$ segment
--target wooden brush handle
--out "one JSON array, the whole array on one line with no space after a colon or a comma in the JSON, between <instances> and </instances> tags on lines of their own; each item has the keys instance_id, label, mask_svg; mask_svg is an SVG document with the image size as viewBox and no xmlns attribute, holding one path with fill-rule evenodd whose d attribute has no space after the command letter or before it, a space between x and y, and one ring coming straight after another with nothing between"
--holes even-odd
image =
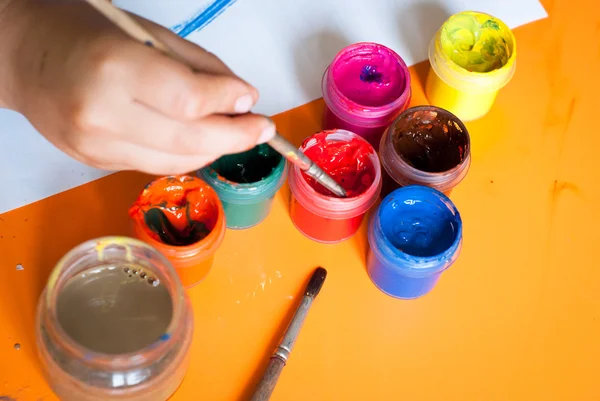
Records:
<instances>
[{"instance_id":1,"label":"wooden brush handle","mask_svg":"<svg viewBox=\"0 0 600 401\"><path fill-rule=\"evenodd\" d=\"M279 377L285 365L282 359L274 355L270 360L269 365L263 377L257 387L253 396L250 401L267 401L269 400L278 380Z\"/></svg>"}]
</instances>

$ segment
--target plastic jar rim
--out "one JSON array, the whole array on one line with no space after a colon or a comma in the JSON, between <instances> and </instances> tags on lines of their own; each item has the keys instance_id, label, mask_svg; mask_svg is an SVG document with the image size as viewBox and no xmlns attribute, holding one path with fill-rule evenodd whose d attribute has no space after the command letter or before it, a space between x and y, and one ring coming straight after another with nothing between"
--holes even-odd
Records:
<instances>
[{"instance_id":1,"label":"plastic jar rim","mask_svg":"<svg viewBox=\"0 0 600 401\"><path fill-rule=\"evenodd\" d=\"M175 281L175 293L169 294L176 300L171 321L165 330L166 334L174 333L179 327L189 306L187 296L174 268L167 258L160 252L147 243L133 238L122 236L107 236L83 242L70 250L59 260L49 276L44 294L44 304L46 318L55 322L52 326L52 334L61 338L64 343L63 346L69 353L80 356L91 364L109 366L121 368L143 365L150 356L158 357L166 352L166 348L170 346L168 341L159 340L136 351L115 355L94 351L80 344L69 336L59 323L54 308L58 299L57 291L48 291L49 286L53 287L59 283L66 264L76 257L78 253L86 249L104 249L112 245L121 246L136 246L152 252L162 266L166 269L168 273ZM146 358L138 358L141 353L147 354Z\"/></svg>"},{"instance_id":2,"label":"plastic jar rim","mask_svg":"<svg viewBox=\"0 0 600 401\"><path fill-rule=\"evenodd\" d=\"M381 190L382 182L380 161L375 150L365 139L354 133L346 130L338 129L328 131L322 131L306 139L299 150L304 151L315 143L311 143L313 136L323 133L328 133L326 140L341 141L346 141L354 139L362 141L368 145L372 151L369 158L373 164L375 175L373 182L366 191L357 196L349 198L340 198L327 196L319 193L306 182L299 167L293 166L289 176L289 185L291 193L303 207L314 214L327 218L334 219L346 219L355 217L365 213L377 202Z\"/></svg>"},{"instance_id":3,"label":"plastic jar rim","mask_svg":"<svg viewBox=\"0 0 600 401\"><path fill-rule=\"evenodd\" d=\"M377 127L387 125L394 117L396 112L406 106L409 102L412 94L410 73L408 67L402 57L393 50L384 45L373 42L358 42L343 48L334 58L323 74L321 85L322 89L322 93L325 103L334 114L343 120L351 124L359 121L361 125L368 127ZM376 47L381 48L393 56L400 66L404 81L404 88L399 97L387 104L380 106L368 106L362 105L348 98L337 86L333 77L333 71L332 67L344 56L349 52L362 47ZM355 121L350 121L342 115L351 115ZM389 117L389 120L380 121L385 117Z\"/></svg>"},{"instance_id":4,"label":"plastic jar rim","mask_svg":"<svg viewBox=\"0 0 600 401\"><path fill-rule=\"evenodd\" d=\"M462 11L451 16L444 22L431 41L428 50L428 55L431 67L438 77L446 84L456 89L457 83L464 87L459 89L483 93L488 93L497 91L504 87L510 81L514 74L516 69L516 57L517 51L516 40L513 32L503 21L487 13L475 11ZM469 71L455 63L447 57L441 46L441 34L445 24L453 18L462 14L475 14L482 15L492 18L503 26L510 35L512 47L510 56L506 63L500 68L487 72L483 72Z\"/></svg>"},{"instance_id":5,"label":"plastic jar rim","mask_svg":"<svg viewBox=\"0 0 600 401\"><path fill-rule=\"evenodd\" d=\"M426 186L416 185L411 185L397 189L383 199L378 209L371 217L368 233L368 241L371 249L378 258L386 262L401 274L413 277L423 277L438 273L446 269L455 261L459 254L463 244L462 231L462 220L459 211L451 200L441 192ZM454 240L447 249L437 255L425 256L416 256L405 253L393 245L389 238L384 234L380 224L381 214L385 205L404 192L408 193L416 191L433 195L440 205L444 206L455 218L458 227Z\"/></svg>"},{"instance_id":6,"label":"plastic jar rim","mask_svg":"<svg viewBox=\"0 0 600 401\"><path fill-rule=\"evenodd\" d=\"M215 190L219 198L224 202L236 204L252 204L260 202L273 196L281 187L285 181L288 171L288 162L282 155L278 164L273 170L270 175L256 182L250 183L234 183L224 178L220 175L209 165L197 171L197 176L202 179Z\"/></svg>"},{"instance_id":7,"label":"plastic jar rim","mask_svg":"<svg viewBox=\"0 0 600 401\"><path fill-rule=\"evenodd\" d=\"M382 136L379 147L381 158L381 165L389 176L400 185L421 184L426 184L434 187L438 190L444 192L456 186L466 175L469 169L471 161L471 149L470 136L468 130L463 122L451 112L436 106L429 106L425 105L412 107L402 112L386 130ZM452 116L466 136L467 140L466 154L461 163L450 169L442 172L428 172L418 169L411 165L395 151L390 130L402 118L409 113L423 110L430 110L441 111ZM405 178L399 177L398 171Z\"/></svg>"}]
</instances>

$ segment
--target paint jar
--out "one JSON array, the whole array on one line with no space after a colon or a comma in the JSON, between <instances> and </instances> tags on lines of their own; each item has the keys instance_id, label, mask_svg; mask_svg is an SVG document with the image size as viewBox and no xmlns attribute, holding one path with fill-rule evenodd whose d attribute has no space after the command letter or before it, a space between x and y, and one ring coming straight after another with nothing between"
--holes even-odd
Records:
<instances>
[{"instance_id":1,"label":"paint jar","mask_svg":"<svg viewBox=\"0 0 600 401\"><path fill-rule=\"evenodd\" d=\"M37 348L43 372L53 391L62 401L102 401L107 400L148 401L163 401L168 399L180 385L187 371L189 350L193 332L193 316L187 296L175 271L167 259L150 246L134 239L123 237L106 237L86 242L69 251L56 265L38 302L35 330Z\"/></svg>"},{"instance_id":2,"label":"paint jar","mask_svg":"<svg viewBox=\"0 0 600 401\"><path fill-rule=\"evenodd\" d=\"M225 233L225 218L222 205L216 193L208 184L196 177L184 175L159 178L147 185L128 212L134 223L134 232L138 238L154 247L167 257L175 268L183 285L189 288L199 283L208 273L212 265L214 255L221 244Z\"/></svg>"},{"instance_id":3,"label":"paint jar","mask_svg":"<svg viewBox=\"0 0 600 401\"><path fill-rule=\"evenodd\" d=\"M383 168L383 184L382 197L387 196L390 192L399 187L415 184L429 186L449 195L454 187L460 183L467 174L470 164L470 137L464 124L453 114L443 109L432 106L417 106L405 110L390 126L383 135L380 146L380 157Z\"/></svg>"},{"instance_id":4,"label":"paint jar","mask_svg":"<svg viewBox=\"0 0 600 401\"><path fill-rule=\"evenodd\" d=\"M374 284L382 291L391 296L404 299L412 299L425 295L434 287L443 271L450 267L458 257L462 243L462 223L460 215L453 203L444 194L431 188L422 186L409 186L395 190L385 198L371 218L368 231L368 240L370 247L367 258L367 271Z\"/></svg>"},{"instance_id":5,"label":"paint jar","mask_svg":"<svg viewBox=\"0 0 600 401\"><path fill-rule=\"evenodd\" d=\"M257 225L265 219L270 212L275 194L281 187L287 176L287 162L282 156L267 144L261 144L248 151L240 153L223 156L210 165L198 171L198 176L212 186L222 202L226 218L227 228L238 229L245 229Z\"/></svg>"},{"instance_id":6,"label":"paint jar","mask_svg":"<svg viewBox=\"0 0 600 401\"><path fill-rule=\"evenodd\" d=\"M430 103L448 110L456 115L464 121L476 120L489 112L500 89L508 83L514 74L516 66L516 43L513 33L502 21L485 13L468 11L453 15L444 23L431 42L429 48L429 59L431 66L426 83L425 93Z\"/></svg>"},{"instance_id":7,"label":"paint jar","mask_svg":"<svg viewBox=\"0 0 600 401\"><path fill-rule=\"evenodd\" d=\"M411 95L411 85L409 71L403 59L391 49L377 43L356 43L345 48L337 54L325 72L322 81L322 93L326 106L323 118L324 129L329 130L338 128L348 130L362 136L376 149L379 145L380 138L386 128L400 112L409 106Z\"/></svg>"},{"instance_id":8,"label":"paint jar","mask_svg":"<svg viewBox=\"0 0 600 401\"><path fill-rule=\"evenodd\" d=\"M343 130L334 130L318 133L306 139L300 148L304 153L346 190L348 197L340 198L330 192L305 174L296 165L290 169L289 184L291 192L290 211L291 218L297 229L307 237L320 243L337 243L352 237L359 228L366 212L377 200L381 190L381 168L375 149L363 138L351 132Z\"/></svg>"}]
</instances>

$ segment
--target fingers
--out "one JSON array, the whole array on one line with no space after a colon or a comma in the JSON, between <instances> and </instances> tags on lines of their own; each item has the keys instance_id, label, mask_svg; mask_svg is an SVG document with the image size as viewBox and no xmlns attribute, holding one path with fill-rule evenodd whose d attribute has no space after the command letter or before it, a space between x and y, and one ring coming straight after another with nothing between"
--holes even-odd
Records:
<instances>
[{"instance_id":1,"label":"fingers","mask_svg":"<svg viewBox=\"0 0 600 401\"><path fill-rule=\"evenodd\" d=\"M191 123L185 123L171 119L139 104L133 104L129 107L123 106L122 117L115 123L105 126L103 130L110 132L112 137L116 139L122 137L122 133L127 133L127 140L138 145L171 154L197 156L208 154L215 158L225 154L236 153L252 148L257 144L267 142L275 135L275 127L272 121L263 116L250 114L235 116L212 115Z\"/></svg>"},{"instance_id":2,"label":"fingers","mask_svg":"<svg viewBox=\"0 0 600 401\"><path fill-rule=\"evenodd\" d=\"M154 175L166 175L185 174L199 169L215 160L213 156L208 155L192 156L185 156L172 154L116 139L107 139L101 136L97 136L86 139L86 148L82 151L76 151L74 156L79 160L94 167L110 171L135 170Z\"/></svg>"},{"instance_id":3,"label":"fingers","mask_svg":"<svg viewBox=\"0 0 600 401\"><path fill-rule=\"evenodd\" d=\"M146 64L143 59L139 59L135 78L133 69L131 79L131 96L137 101L169 117L184 121L193 121L212 114L241 114L249 112L255 103L256 99L252 88L234 76L226 75L216 75L205 73L194 73L180 64L159 55L154 55L158 59Z\"/></svg>"}]
</instances>

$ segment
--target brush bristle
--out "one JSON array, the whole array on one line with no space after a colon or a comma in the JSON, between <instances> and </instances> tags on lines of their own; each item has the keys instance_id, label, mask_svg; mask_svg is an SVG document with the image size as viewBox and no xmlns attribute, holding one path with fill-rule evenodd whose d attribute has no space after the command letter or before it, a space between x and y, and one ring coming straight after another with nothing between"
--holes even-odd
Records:
<instances>
[{"instance_id":1,"label":"brush bristle","mask_svg":"<svg viewBox=\"0 0 600 401\"><path fill-rule=\"evenodd\" d=\"M314 272L306 288L305 295L310 297L314 299L317 296L321 289L325 280L327 273L326 269L322 268L323 267L318 267Z\"/></svg>"}]
</instances>

